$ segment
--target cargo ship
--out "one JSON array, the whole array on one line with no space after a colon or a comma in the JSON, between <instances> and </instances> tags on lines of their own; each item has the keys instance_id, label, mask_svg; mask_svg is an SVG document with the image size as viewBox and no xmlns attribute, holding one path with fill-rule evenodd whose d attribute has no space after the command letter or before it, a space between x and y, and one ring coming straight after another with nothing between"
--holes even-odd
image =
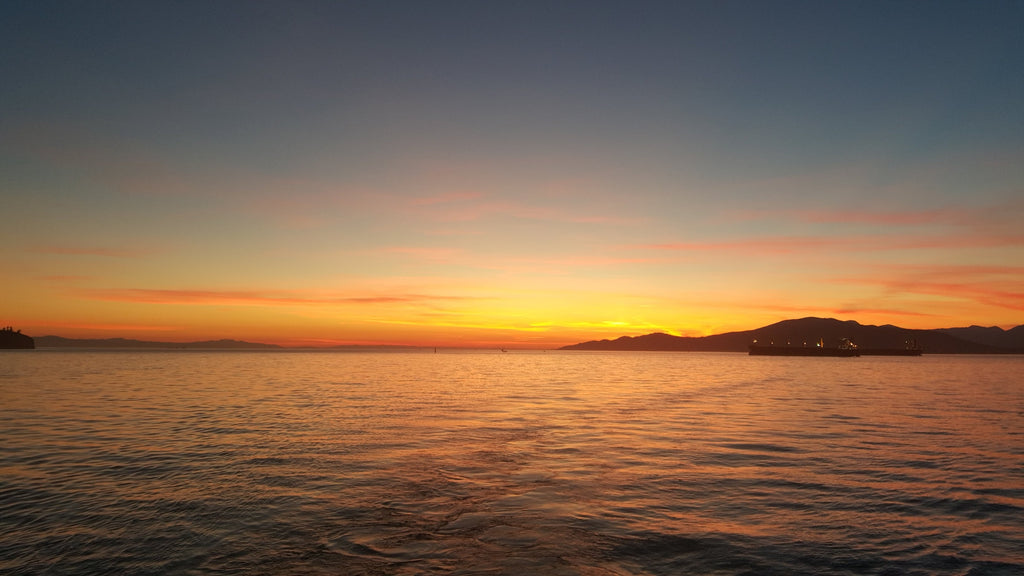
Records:
<instances>
[{"instance_id":1,"label":"cargo ship","mask_svg":"<svg viewBox=\"0 0 1024 576\"><path fill-rule=\"evenodd\" d=\"M918 356L922 355L923 351L919 344L914 339L905 343L905 348L861 348L861 355L905 356Z\"/></svg>"},{"instance_id":2,"label":"cargo ship","mask_svg":"<svg viewBox=\"0 0 1024 576\"><path fill-rule=\"evenodd\" d=\"M847 357L868 356L921 356L923 351L916 341L908 341L904 348L865 348L859 347L848 339L842 338L837 347L826 347L821 339L815 345L809 345L805 342L801 345L793 345L789 342L785 345L767 344L760 344L755 340L749 347L749 355L795 356Z\"/></svg>"},{"instance_id":3,"label":"cargo ship","mask_svg":"<svg viewBox=\"0 0 1024 576\"><path fill-rule=\"evenodd\" d=\"M843 337L840 341L838 346L832 347L826 347L821 339L815 345L809 345L805 342L801 345L793 345L788 343L784 345L777 345L773 343L765 344L759 344L756 339L749 347L749 355L787 356L843 357L856 357L862 355L856 344Z\"/></svg>"}]
</instances>

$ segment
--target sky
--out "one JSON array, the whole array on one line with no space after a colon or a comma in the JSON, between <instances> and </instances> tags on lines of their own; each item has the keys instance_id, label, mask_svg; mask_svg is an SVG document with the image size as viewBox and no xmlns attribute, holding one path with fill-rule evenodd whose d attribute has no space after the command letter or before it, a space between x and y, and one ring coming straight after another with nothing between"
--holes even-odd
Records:
<instances>
[{"instance_id":1,"label":"sky","mask_svg":"<svg viewBox=\"0 0 1024 576\"><path fill-rule=\"evenodd\" d=\"M587 340L659 332L692 336L751 329L789 318L820 316L917 328L1024 323L1024 1L599 2L357 1L46 2L13 0L0 9L0 322L32 335L184 341L229 338L290 345L381 344L547 348Z\"/></svg>"}]
</instances>

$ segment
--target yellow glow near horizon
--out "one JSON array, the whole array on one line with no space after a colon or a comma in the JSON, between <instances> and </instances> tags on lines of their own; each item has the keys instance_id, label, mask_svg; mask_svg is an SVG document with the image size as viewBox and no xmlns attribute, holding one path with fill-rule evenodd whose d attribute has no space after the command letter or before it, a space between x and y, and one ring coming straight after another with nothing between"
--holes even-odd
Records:
<instances>
[{"instance_id":1,"label":"yellow glow near horizon","mask_svg":"<svg viewBox=\"0 0 1024 576\"><path fill-rule=\"evenodd\" d=\"M709 4L696 11L661 2L640 13L625 6L566 13L496 3L484 12L461 2L432 8L439 18L398 31L392 8L376 3L327 3L295 11L287 3L240 9L244 18L207 19L203 3L152 5L46 7L25 2L0 38L4 53L34 57L1 59L3 125L0 135L0 320L29 334L183 341L229 338L276 343L384 343L428 345L553 347L587 340L657 332L692 336L751 329L788 318L820 316L916 328L1024 324L1024 89L1019 81L1019 6L956 7L894 19L906 6L846 13L778 7L777 27L762 27L745 13ZM824 42L819 29L869 43ZM896 59L883 57L892 46L910 47ZM608 42L608 31L622 32L629 42ZM564 26L579 17L592 19L593 26ZM110 21L131 21L132 27L96 27ZM739 29L725 51L721 34Z\"/></svg>"}]
</instances>

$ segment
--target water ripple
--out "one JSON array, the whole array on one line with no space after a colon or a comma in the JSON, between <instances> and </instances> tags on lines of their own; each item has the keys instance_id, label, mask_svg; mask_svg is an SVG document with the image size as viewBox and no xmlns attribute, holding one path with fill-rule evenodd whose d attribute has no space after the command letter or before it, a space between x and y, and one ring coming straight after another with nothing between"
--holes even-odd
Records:
<instances>
[{"instance_id":1,"label":"water ripple","mask_svg":"<svg viewBox=\"0 0 1024 576\"><path fill-rule=\"evenodd\" d=\"M404 354L147 352L143 353L41 352L2 357L19 377L0 380L0 572L7 574L586 574L886 574L991 575L1024 573L1024 503L1022 358L928 357L851 363L719 354Z\"/></svg>"}]
</instances>

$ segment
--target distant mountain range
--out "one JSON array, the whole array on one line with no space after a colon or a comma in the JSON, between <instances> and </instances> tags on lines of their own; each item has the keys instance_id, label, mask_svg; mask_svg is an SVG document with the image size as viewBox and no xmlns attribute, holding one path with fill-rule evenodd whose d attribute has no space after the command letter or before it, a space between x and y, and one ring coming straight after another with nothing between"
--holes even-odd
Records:
<instances>
[{"instance_id":1,"label":"distant mountain range","mask_svg":"<svg viewBox=\"0 0 1024 576\"><path fill-rule=\"evenodd\" d=\"M43 336L35 338L36 348L111 348L134 349L280 349L279 345L256 343L226 339L210 341L184 342L182 343L145 341L121 338L99 339L71 339L58 336Z\"/></svg>"},{"instance_id":2,"label":"distant mountain range","mask_svg":"<svg viewBox=\"0 0 1024 576\"><path fill-rule=\"evenodd\" d=\"M288 350L289 348L278 345L226 339L207 341L183 342L166 342L148 341L120 338L96 339L73 339L50 335L34 338L36 348L71 348L94 349L138 349L171 350L180 349L203 350ZM420 349L422 347L397 345L339 345L330 347L323 347L324 350L354 351L369 350L392 350L396 351Z\"/></svg>"},{"instance_id":3,"label":"distant mountain range","mask_svg":"<svg viewBox=\"0 0 1024 576\"><path fill-rule=\"evenodd\" d=\"M827 318L808 317L783 321L756 329L701 337L682 337L661 333L655 333L635 337L625 336L612 340L590 341L562 347L562 350L680 351L705 351L746 352L754 339L761 343L813 345L823 339L826 345L833 346L842 338L848 338L862 348L903 348L910 342L916 342L925 353L954 354L1024 354L1024 325L1007 330L996 327L984 327L976 326L926 330L908 329L890 325L878 326Z\"/></svg>"},{"instance_id":4,"label":"distant mountain range","mask_svg":"<svg viewBox=\"0 0 1024 576\"><path fill-rule=\"evenodd\" d=\"M808 317L783 321L752 330L725 333L703 337L682 337L661 333L654 333L635 337L623 336L613 340L596 340L565 346L560 350L682 351L746 352L752 342L800 345L805 342L810 346L821 340L828 346L834 346L842 338L848 338L862 348L904 348L908 342L917 343L926 354L1024 354L1024 325L1007 330L996 327L975 326L926 330L908 329L890 325L878 326L827 318ZM248 342L228 339L177 343L145 341L121 338L97 339L73 339L56 336L41 336L34 339L36 348L180 349L237 350L251 349L256 350L286 349L278 345ZM413 349L408 346L338 346L333 348L355 350L364 348Z\"/></svg>"}]
</instances>

